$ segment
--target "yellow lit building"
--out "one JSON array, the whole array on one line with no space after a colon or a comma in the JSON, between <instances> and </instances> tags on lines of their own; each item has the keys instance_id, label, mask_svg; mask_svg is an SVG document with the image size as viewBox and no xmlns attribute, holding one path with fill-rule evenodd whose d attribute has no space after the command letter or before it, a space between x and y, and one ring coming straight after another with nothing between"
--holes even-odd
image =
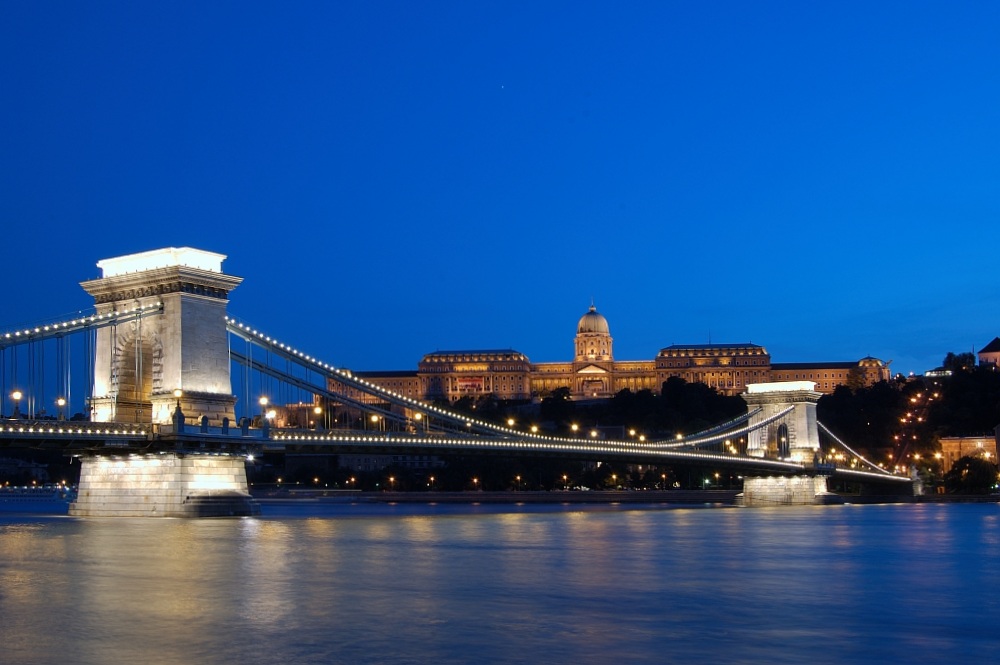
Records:
<instances>
[{"instance_id":1,"label":"yellow lit building","mask_svg":"<svg viewBox=\"0 0 1000 665\"><path fill-rule=\"evenodd\" d=\"M963 457L978 457L996 465L997 459L997 440L995 436L984 436L980 437L940 437L941 452L943 456L942 467L943 472L950 471L956 462Z\"/></svg>"},{"instance_id":2,"label":"yellow lit building","mask_svg":"<svg viewBox=\"0 0 1000 665\"><path fill-rule=\"evenodd\" d=\"M533 363L525 355L512 349L499 350L440 351L424 355L415 371L389 372L356 372L357 376L404 395L424 400L445 400L453 402L464 397L494 396L503 400L540 399L559 389L568 389L574 399L608 398L623 390L659 392L663 383L672 377L705 384L725 394L734 395L744 392L747 384L774 381L810 380L817 382L817 391L829 393L854 375L867 386L889 378L888 363L869 357L856 362L773 364L766 348L752 343L675 345L661 349L653 360L614 360L612 335L607 320L592 306L578 321L574 343L573 361Z\"/></svg>"}]
</instances>

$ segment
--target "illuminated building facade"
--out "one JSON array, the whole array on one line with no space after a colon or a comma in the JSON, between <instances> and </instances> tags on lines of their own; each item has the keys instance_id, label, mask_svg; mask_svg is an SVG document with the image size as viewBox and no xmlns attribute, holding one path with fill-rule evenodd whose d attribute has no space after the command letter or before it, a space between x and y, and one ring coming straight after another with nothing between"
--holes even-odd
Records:
<instances>
[{"instance_id":1,"label":"illuminated building facade","mask_svg":"<svg viewBox=\"0 0 1000 665\"><path fill-rule=\"evenodd\" d=\"M992 366L994 369L1000 366L1000 337L995 337L989 344L978 352L978 361L980 366Z\"/></svg>"},{"instance_id":2,"label":"illuminated building facade","mask_svg":"<svg viewBox=\"0 0 1000 665\"><path fill-rule=\"evenodd\" d=\"M975 457L986 460L991 463L995 463L997 459L997 436L961 437L955 437L941 437L940 442L942 457L942 470L946 472L950 471L957 461L964 457Z\"/></svg>"},{"instance_id":3,"label":"illuminated building facade","mask_svg":"<svg viewBox=\"0 0 1000 665\"><path fill-rule=\"evenodd\" d=\"M815 382L819 392L830 393L841 385L851 385L853 379L859 385L869 386L880 381L890 380L888 363L869 356L855 362L776 363L771 366L771 381L796 381L805 380Z\"/></svg>"},{"instance_id":4,"label":"illuminated building facade","mask_svg":"<svg viewBox=\"0 0 1000 665\"><path fill-rule=\"evenodd\" d=\"M464 397L476 398L491 395L503 400L523 400L543 398L558 389L568 389L574 400L609 398L622 390L659 392L663 383L672 377L705 384L728 396L743 393L748 384L776 381L815 381L819 392L829 393L854 376L866 386L889 378L888 363L869 357L856 362L772 364L770 355L763 346L750 343L673 345L660 350L653 360L616 361L613 352L613 340L607 320L593 305L578 321L574 343L574 356L572 361L533 363L523 353L510 349L496 350L440 351L424 355L415 371L387 372L356 372L357 376L404 395L418 399L456 401Z\"/></svg>"}]
</instances>

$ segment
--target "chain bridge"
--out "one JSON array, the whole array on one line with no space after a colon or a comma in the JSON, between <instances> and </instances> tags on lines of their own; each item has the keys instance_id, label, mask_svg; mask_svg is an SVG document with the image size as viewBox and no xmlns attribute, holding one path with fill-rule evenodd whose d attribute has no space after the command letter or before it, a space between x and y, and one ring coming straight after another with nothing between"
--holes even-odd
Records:
<instances>
[{"instance_id":1,"label":"chain bridge","mask_svg":"<svg viewBox=\"0 0 1000 665\"><path fill-rule=\"evenodd\" d=\"M245 459L264 450L417 455L442 454L546 456L578 460L721 468L744 476L744 505L803 504L831 501L827 483L832 477L871 487L884 494L914 492L913 480L886 472L857 455L841 440L836 443L851 456L850 464L831 463L832 455L821 446L815 408L820 395L808 381L749 385L743 397L749 406L745 415L696 434L670 440L644 441L550 436L482 420L393 392L307 353L226 312L230 293L243 279L222 273L223 255L190 248L170 248L98 261L102 277L80 283L96 302L88 313L0 332L0 446L54 448L81 459L81 481L71 515L183 516L253 514L260 510L248 493ZM320 410L310 426L276 426L272 406ZM358 417L332 427L323 411L339 408Z\"/></svg>"}]
</instances>

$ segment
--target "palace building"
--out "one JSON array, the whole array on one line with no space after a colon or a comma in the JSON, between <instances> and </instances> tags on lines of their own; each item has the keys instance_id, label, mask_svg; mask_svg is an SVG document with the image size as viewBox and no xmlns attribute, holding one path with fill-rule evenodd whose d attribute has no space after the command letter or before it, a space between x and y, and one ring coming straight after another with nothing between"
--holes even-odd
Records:
<instances>
[{"instance_id":1,"label":"palace building","mask_svg":"<svg viewBox=\"0 0 1000 665\"><path fill-rule=\"evenodd\" d=\"M503 400L541 399L558 389L568 389L574 400L608 398L623 390L659 392L663 383L672 377L705 384L724 394L735 395L744 392L747 384L775 381L814 381L818 392L831 393L839 386L853 381L867 386L890 378L888 363L871 357L852 362L832 362L772 364L770 355L763 346L750 343L673 345L661 349L652 360L614 360L613 339L607 319L592 306L577 322L573 361L532 363L526 355L512 349L488 350L440 351L427 354L418 363L416 371L384 372L354 372L357 376L406 396L427 401L442 400L453 402L465 397L480 397L491 395Z\"/></svg>"}]
</instances>

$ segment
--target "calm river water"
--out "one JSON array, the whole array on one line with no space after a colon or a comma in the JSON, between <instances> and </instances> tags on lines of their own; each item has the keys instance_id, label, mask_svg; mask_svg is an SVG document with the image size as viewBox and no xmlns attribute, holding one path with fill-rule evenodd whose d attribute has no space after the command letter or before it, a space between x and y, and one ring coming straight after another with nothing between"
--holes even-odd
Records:
<instances>
[{"instance_id":1,"label":"calm river water","mask_svg":"<svg viewBox=\"0 0 1000 665\"><path fill-rule=\"evenodd\" d=\"M265 517L215 520L109 519L0 515L0 663L235 663L922 663L995 662L1000 648L1000 507L992 504L845 506L757 509L644 506L400 506L303 504L265 507Z\"/></svg>"}]
</instances>

